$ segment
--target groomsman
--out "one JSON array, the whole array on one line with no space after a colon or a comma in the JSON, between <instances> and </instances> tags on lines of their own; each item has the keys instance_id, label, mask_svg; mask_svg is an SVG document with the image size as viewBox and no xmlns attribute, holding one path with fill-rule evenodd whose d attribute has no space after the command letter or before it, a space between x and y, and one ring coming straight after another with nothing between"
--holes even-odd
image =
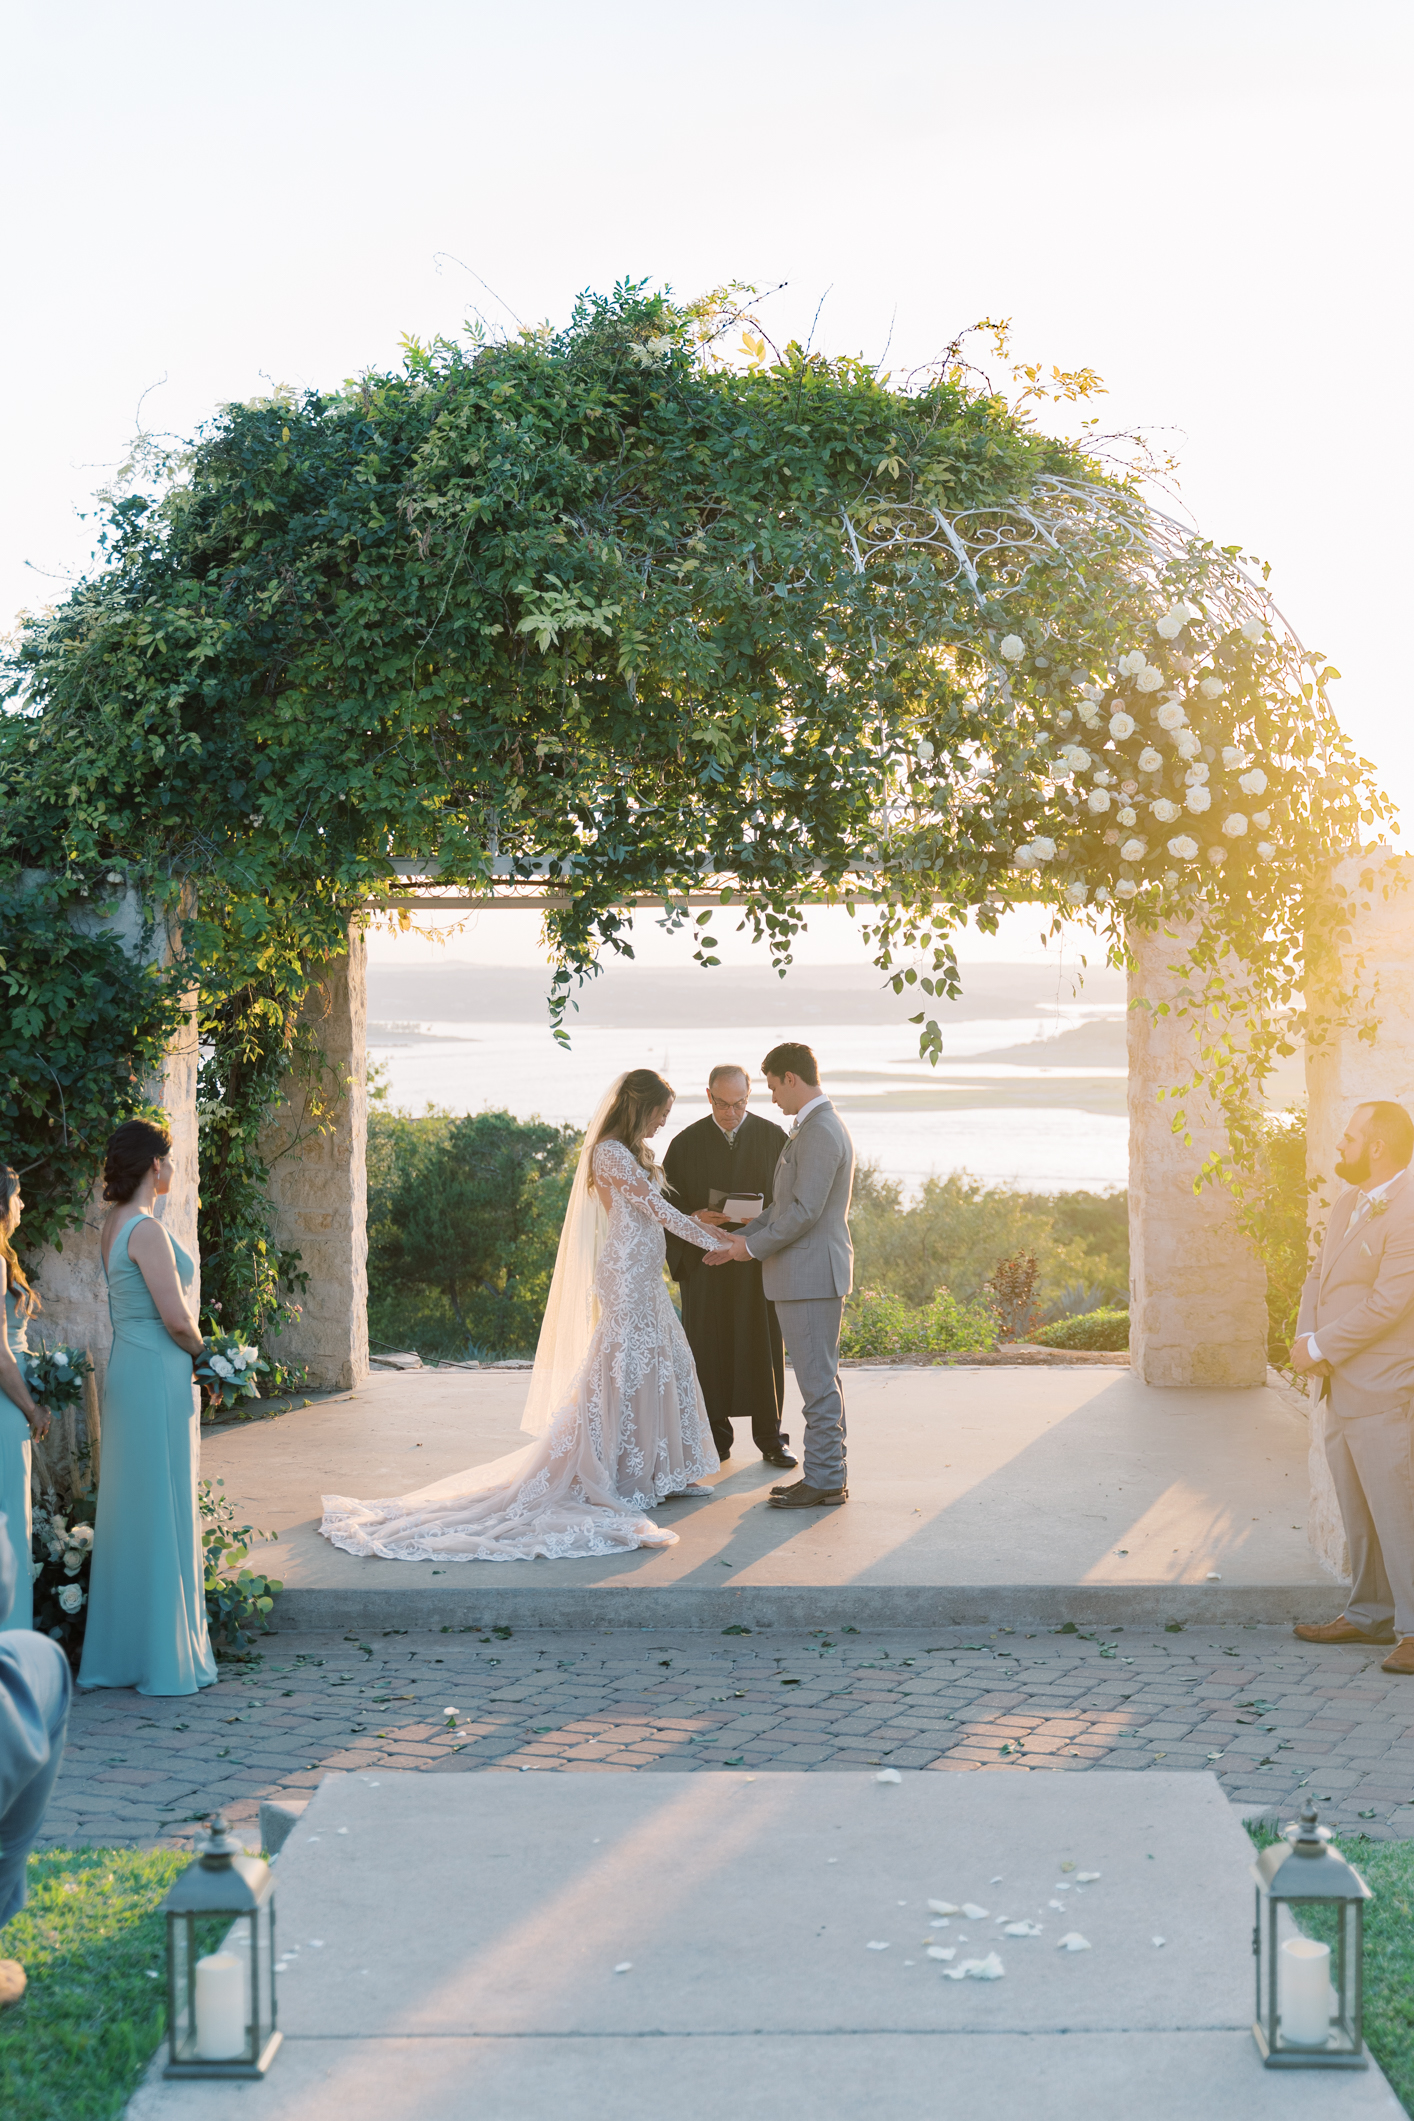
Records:
<instances>
[{"instance_id":1,"label":"groomsman","mask_svg":"<svg viewBox=\"0 0 1414 2121\"><path fill-rule=\"evenodd\" d=\"M761 1264L748 1258L735 1261L722 1273L706 1273L701 1249L668 1234L668 1269L680 1286L683 1326L695 1360L718 1456L725 1461L734 1451L733 1422L750 1420L754 1442L768 1464L782 1469L797 1466L781 1427L784 1391L783 1339L775 1311L764 1295ZM712 1069L707 1088L710 1114L675 1136L666 1153L663 1166L675 1206L688 1214L715 1208L734 1195L761 1195L766 1209L771 1205L773 1173L788 1139L781 1127L749 1111L750 1079L740 1066L724 1063Z\"/></svg>"},{"instance_id":2,"label":"groomsman","mask_svg":"<svg viewBox=\"0 0 1414 2121\"><path fill-rule=\"evenodd\" d=\"M1414 1183L1408 1170L1414 1151L1414 1122L1401 1105L1371 1101L1356 1109L1338 1146L1335 1173L1349 1185L1333 1207L1319 1258L1303 1289L1292 1361L1296 1369L1323 1378L1325 1445L1350 1550L1352 1583L1345 1611L1335 1622L1297 1625L1295 1635L1309 1642L1393 1645L1381 1669L1414 1677Z\"/></svg>"},{"instance_id":3,"label":"groomsman","mask_svg":"<svg viewBox=\"0 0 1414 2121\"><path fill-rule=\"evenodd\" d=\"M40 1828L63 1754L71 1690L69 1665L58 1645L45 1636L22 1629L0 1634L0 1929L24 1906L26 1899L26 1861ZM0 1621L11 1611L19 1567L28 1567L28 1552L16 1553L8 1534L6 1517L0 1512ZM0 2007L19 2001L25 1990L25 1974L18 1962L0 1958Z\"/></svg>"}]
</instances>

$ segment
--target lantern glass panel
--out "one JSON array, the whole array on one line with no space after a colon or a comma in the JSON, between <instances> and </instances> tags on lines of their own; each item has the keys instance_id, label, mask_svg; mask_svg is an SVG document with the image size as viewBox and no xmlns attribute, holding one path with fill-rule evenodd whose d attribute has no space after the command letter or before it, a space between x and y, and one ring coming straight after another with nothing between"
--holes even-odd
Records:
<instances>
[{"instance_id":1,"label":"lantern glass panel","mask_svg":"<svg viewBox=\"0 0 1414 2121\"><path fill-rule=\"evenodd\" d=\"M169 1992L168 2003L170 2052L173 2060L191 2060L195 2053L194 1991L194 1926L191 1916L168 1914L168 1946Z\"/></svg>"}]
</instances>

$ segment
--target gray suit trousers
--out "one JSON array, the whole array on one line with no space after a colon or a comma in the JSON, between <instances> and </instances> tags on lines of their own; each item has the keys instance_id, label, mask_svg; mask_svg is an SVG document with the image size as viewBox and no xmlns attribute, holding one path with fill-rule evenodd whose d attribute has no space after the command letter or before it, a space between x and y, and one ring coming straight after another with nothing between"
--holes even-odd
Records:
<instances>
[{"instance_id":1,"label":"gray suit trousers","mask_svg":"<svg viewBox=\"0 0 1414 2121\"><path fill-rule=\"evenodd\" d=\"M839 1345L843 1308L841 1297L775 1300L775 1308L804 1404L805 1434L803 1456L803 1477L806 1484L830 1492L846 1486L845 1409L839 1370Z\"/></svg>"},{"instance_id":2,"label":"gray suit trousers","mask_svg":"<svg viewBox=\"0 0 1414 2121\"><path fill-rule=\"evenodd\" d=\"M1399 1638L1414 1637L1414 1401L1405 1399L1375 1414L1338 1415L1326 1401L1325 1449L1339 1501L1351 1556L1351 1590L1346 1609L1355 1623L1369 1630L1381 1629L1392 1620Z\"/></svg>"}]
</instances>

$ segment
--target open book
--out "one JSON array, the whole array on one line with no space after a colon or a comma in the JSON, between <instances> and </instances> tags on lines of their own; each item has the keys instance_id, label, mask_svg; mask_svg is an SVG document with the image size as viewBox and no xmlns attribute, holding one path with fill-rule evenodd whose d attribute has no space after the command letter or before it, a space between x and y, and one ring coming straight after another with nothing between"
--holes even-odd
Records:
<instances>
[{"instance_id":1,"label":"open book","mask_svg":"<svg viewBox=\"0 0 1414 2121\"><path fill-rule=\"evenodd\" d=\"M727 1193L721 1189L711 1188L708 1206L711 1210L723 1212L731 1223L745 1223L755 1219L763 1210L764 1194Z\"/></svg>"}]
</instances>

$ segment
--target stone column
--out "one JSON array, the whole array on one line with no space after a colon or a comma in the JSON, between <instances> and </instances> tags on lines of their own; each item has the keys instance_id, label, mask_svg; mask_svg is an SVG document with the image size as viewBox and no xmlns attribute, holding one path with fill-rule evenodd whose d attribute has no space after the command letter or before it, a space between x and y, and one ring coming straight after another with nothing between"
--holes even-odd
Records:
<instances>
[{"instance_id":1,"label":"stone column","mask_svg":"<svg viewBox=\"0 0 1414 2121\"><path fill-rule=\"evenodd\" d=\"M1189 1020L1158 1011L1179 1001L1182 985L1179 973L1192 933L1173 923L1151 930L1131 929L1128 939L1135 963L1130 975L1128 1028L1130 1141L1131 1361L1146 1384L1172 1387L1252 1387L1264 1384L1268 1365L1264 1269L1237 1224L1235 1203L1221 1186L1211 1185L1194 1194L1194 1180L1210 1151L1226 1145L1221 1116L1209 1098L1196 1093L1181 1100L1190 1141L1172 1130L1178 1103L1158 1095L1192 1078L1197 1040Z\"/></svg>"},{"instance_id":2,"label":"stone column","mask_svg":"<svg viewBox=\"0 0 1414 2121\"><path fill-rule=\"evenodd\" d=\"M89 1396L94 1415L112 1339L98 1234L106 1211L99 1179L87 1206L83 1227L65 1234L60 1245L41 1254L37 1261L37 1286L44 1307L34 1329L48 1341L84 1347L95 1366L95 1392ZM143 1097L164 1109L173 1144L174 1176L171 1193L156 1204L157 1216L197 1264L197 1280L192 1291L192 1310L199 1310L200 1295L197 1226L199 1195L196 1089L198 1064L197 997L194 990L187 998L187 1012L156 1071L143 1083ZM181 939L178 921L159 921L153 934L145 934L145 910L135 890L124 890L116 914L106 921L96 914L75 914L74 925L89 932L115 931L128 953L165 966L180 954Z\"/></svg>"},{"instance_id":3,"label":"stone column","mask_svg":"<svg viewBox=\"0 0 1414 2121\"><path fill-rule=\"evenodd\" d=\"M309 1279L300 1316L277 1335L267 1335L268 1350L285 1362L307 1366L312 1383L324 1388L357 1385L368 1375L366 1189L367 1086L366 1059L366 947L362 931L353 931L347 955L328 962L306 1000L301 1019L315 1034L321 1058L315 1075L295 1078L288 1100L272 1115L260 1145L270 1167L271 1239L279 1247L297 1250Z\"/></svg>"},{"instance_id":4,"label":"stone column","mask_svg":"<svg viewBox=\"0 0 1414 2121\"><path fill-rule=\"evenodd\" d=\"M1308 1027L1305 1062L1308 1099L1307 1162L1312 1251L1323 1237L1330 1207L1342 1184L1334 1175L1335 1147L1355 1106L1367 1100L1390 1100L1414 1112L1414 956L1409 945L1414 925L1414 860L1381 847L1334 864L1321 892L1314 895L1306 918ZM1312 1394L1310 1539L1315 1552L1341 1576L1348 1576L1348 1555L1339 1509L1324 1452L1324 1421Z\"/></svg>"}]
</instances>

